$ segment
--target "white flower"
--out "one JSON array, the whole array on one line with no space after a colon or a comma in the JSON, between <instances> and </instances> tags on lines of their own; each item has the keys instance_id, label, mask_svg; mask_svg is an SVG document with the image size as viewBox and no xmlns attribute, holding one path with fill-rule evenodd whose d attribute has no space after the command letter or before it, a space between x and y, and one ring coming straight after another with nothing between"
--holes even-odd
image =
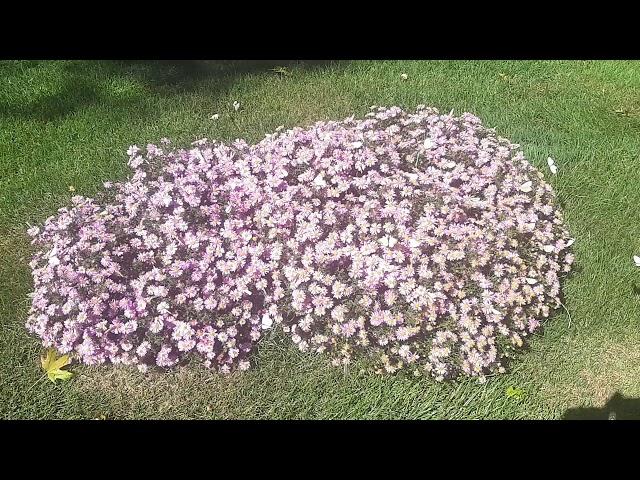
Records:
<instances>
[{"instance_id":1,"label":"white flower","mask_svg":"<svg viewBox=\"0 0 640 480\"><path fill-rule=\"evenodd\" d=\"M456 166L456 162L452 161L448 161L444 166L444 168L449 169L454 168Z\"/></svg>"},{"instance_id":2,"label":"white flower","mask_svg":"<svg viewBox=\"0 0 640 480\"><path fill-rule=\"evenodd\" d=\"M414 238L412 238L409 240L409 244L411 248L417 248L421 243L420 241Z\"/></svg>"},{"instance_id":3,"label":"white flower","mask_svg":"<svg viewBox=\"0 0 640 480\"><path fill-rule=\"evenodd\" d=\"M640 256L634 256L633 259L635 263L636 266L639 267L640 267Z\"/></svg>"},{"instance_id":4,"label":"white flower","mask_svg":"<svg viewBox=\"0 0 640 480\"><path fill-rule=\"evenodd\" d=\"M215 113L217 114L212 115L210 118L211 120L215 120L219 119L219 114Z\"/></svg>"},{"instance_id":5,"label":"white flower","mask_svg":"<svg viewBox=\"0 0 640 480\"><path fill-rule=\"evenodd\" d=\"M138 146L136 145L131 145L127 151L127 153L129 156L133 156L140 150Z\"/></svg>"},{"instance_id":6,"label":"white flower","mask_svg":"<svg viewBox=\"0 0 640 480\"><path fill-rule=\"evenodd\" d=\"M273 324L273 319L268 315L270 314L266 313L262 316L261 323L262 329L269 329Z\"/></svg>"},{"instance_id":7,"label":"white flower","mask_svg":"<svg viewBox=\"0 0 640 480\"><path fill-rule=\"evenodd\" d=\"M167 302L163 301L158 304L156 308L157 310L160 314L164 314L168 313L169 309L169 305Z\"/></svg>"},{"instance_id":8,"label":"white flower","mask_svg":"<svg viewBox=\"0 0 640 480\"><path fill-rule=\"evenodd\" d=\"M398 353L399 355L404 358L408 357L410 353L410 347L407 345L403 345L399 348Z\"/></svg>"},{"instance_id":9,"label":"white flower","mask_svg":"<svg viewBox=\"0 0 640 480\"><path fill-rule=\"evenodd\" d=\"M313 180L313 185L317 187L323 187L327 186L326 180L325 182L322 172Z\"/></svg>"},{"instance_id":10,"label":"white flower","mask_svg":"<svg viewBox=\"0 0 640 480\"><path fill-rule=\"evenodd\" d=\"M412 184L417 184L419 176L415 173L406 173L404 174L408 177Z\"/></svg>"},{"instance_id":11,"label":"white flower","mask_svg":"<svg viewBox=\"0 0 640 480\"><path fill-rule=\"evenodd\" d=\"M234 101L233 103L233 107L235 111L238 111L240 107L240 103L238 101Z\"/></svg>"},{"instance_id":12,"label":"white flower","mask_svg":"<svg viewBox=\"0 0 640 480\"><path fill-rule=\"evenodd\" d=\"M406 80L408 79L408 75L405 73L403 73L400 75L402 80Z\"/></svg>"},{"instance_id":13,"label":"white flower","mask_svg":"<svg viewBox=\"0 0 640 480\"><path fill-rule=\"evenodd\" d=\"M554 176L557 172L557 167L555 164L554 160L550 157L548 157L547 161L549 168Z\"/></svg>"},{"instance_id":14,"label":"white flower","mask_svg":"<svg viewBox=\"0 0 640 480\"><path fill-rule=\"evenodd\" d=\"M152 333L157 333L161 331L164 325L164 324L163 320L159 317L155 317L150 324L149 329Z\"/></svg>"},{"instance_id":15,"label":"white flower","mask_svg":"<svg viewBox=\"0 0 640 480\"><path fill-rule=\"evenodd\" d=\"M397 239L389 235L385 235L385 236L380 239L379 240L379 244L380 242L383 246L391 248L397 243Z\"/></svg>"},{"instance_id":16,"label":"white flower","mask_svg":"<svg viewBox=\"0 0 640 480\"><path fill-rule=\"evenodd\" d=\"M141 156L137 156L133 158L127 163L134 169L140 166L143 162L143 157Z\"/></svg>"},{"instance_id":17,"label":"white flower","mask_svg":"<svg viewBox=\"0 0 640 480\"><path fill-rule=\"evenodd\" d=\"M519 187L520 191L527 193L532 191L532 181L527 181Z\"/></svg>"}]
</instances>

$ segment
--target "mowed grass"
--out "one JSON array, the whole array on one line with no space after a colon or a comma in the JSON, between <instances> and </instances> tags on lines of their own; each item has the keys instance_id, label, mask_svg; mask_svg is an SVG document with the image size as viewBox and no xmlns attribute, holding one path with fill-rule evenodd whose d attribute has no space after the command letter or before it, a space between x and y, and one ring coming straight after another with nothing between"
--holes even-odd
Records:
<instances>
[{"instance_id":1,"label":"mowed grass","mask_svg":"<svg viewBox=\"0 0 640 480\"><path fill-rule=\"evenodd\" d=\"M0 411L0 418L302 418L306 419L381 418L422 419L561 418L568 408L601 407L616 391L627 397L640 397L640 270L633 266L632 255L640 253L640 63L628 61L552 62L404 61L294 62L287 65L289 76L269 70L279 63L208 62L184 65L166 62L46 62L0 62ZM443 384L402 375L379 377L354 364L346 370L331 367L324 357L296 352L288 339L274 332L262 341L252 370L225 377L195 366L167 373L139 374L136 369L73 365L74 379L55 385L43 378L38 359L43 349L24 329L32 282L28 264L31 247L24 231L69 203L71 185L79 195L94 195L106 179L123 179L128 173L125 151L130 144L146 145L167 136L180 146L202 137L230 140L240 137L255 142L280 125L290 127L366 113L371 105L398 105L410 109L421 103L447 111L474 113L503 136L521 145L528 158L546 174L558 195L569 228L575 236L576 271L564 284L566 310L558 311L531 340L528 350L514 359L507 374L491 378L483 385L469 379ZM557 161L559 175L550 177L545 163L549 155ZM524 390L523 398L509 398L505 392L510 385ZM232 101L240 101L241 110L230 118ZM216 122L209 119L214 112L222 115Z\"/></svg>"}]
</instances>

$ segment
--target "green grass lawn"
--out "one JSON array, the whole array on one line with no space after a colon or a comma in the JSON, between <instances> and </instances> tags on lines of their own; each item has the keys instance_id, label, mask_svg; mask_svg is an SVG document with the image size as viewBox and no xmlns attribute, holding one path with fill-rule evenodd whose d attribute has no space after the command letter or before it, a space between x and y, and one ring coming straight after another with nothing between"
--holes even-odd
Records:
<instances>
[{"instance_id":1,"label":"green grass lawn","mask_svg":"<svg viewBox=\"0 0 640 480\"><path fill-rule=\"evenodd\" d=\"M269 69L278 64L230 62L186 65L148 62L5 62L0 62L0 372L0 418L391 418L416 419L561 418L568 408L602 406L616 391L627 397L640 397L640 270L633 265L632 254L640 254L640 62L438 61L293 62L284 76ZM498 133L521 145L528 158L547 175L546 157L553 156L559 168L558 175L549 179L560 199L568 227L575 237L576 270L563 287L568 311L558 311L505 373L482 384L468 380L442 384L403 375L380 377L354 364L347 370L332 368L324 357L297 352L288 340L274 333L261 342L255 367L225 377L195 366L164 374L141 374L130 368L72 366L73 380L55 385L42 377L39 360L42 348L24 329L31 288L27 223L37 224L70 201L69 185L79 194L93 196L107 179L123 179L128 173L126 150L130 144L146 145L167 136L180 146L202 137L230 140L240 137L255 142L280 125L289 127L368 113L370 105L396 105L410 109L419 104L434 106L445 112L472 112ZM235 124L230 120L231 103L237 100L242 105ZM505 392L510 385L526 392L521 398L509 398ZM215 113L222 114L217 122L208 118Z\"/></svg>"}]
</instances>

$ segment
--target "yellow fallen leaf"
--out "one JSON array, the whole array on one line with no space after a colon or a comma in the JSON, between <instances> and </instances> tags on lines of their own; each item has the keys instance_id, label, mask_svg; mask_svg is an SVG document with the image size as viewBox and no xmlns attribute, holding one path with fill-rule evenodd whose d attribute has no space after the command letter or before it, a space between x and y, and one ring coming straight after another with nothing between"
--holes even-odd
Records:
<instances>
[{"instance_id":1,"label":"yellow fallen leaf","mask_svg":"<svg viewBox=\"0 0 640 480\"><path fill-rule=\"evenodd\" d=\"M67 380L73 376L73 373L62 369L62 368L70 363L69 355L64 355L56 359L56 353L54 349L48 349L46 356L41 357L41 361L42 367L51 381L55 383L56 379Z\"/></svg>"},{"instance_id":2,"label":"yellow fallen leaf","mask_svg":"<svg viewBox=\"0 0 640 480\"><path fill-rule=\"evenodd\" d=\"M516 387L510 386L506 389L506 395L508 398L512 398L519 399L523 397L525 393L522 389Z\"/></svg>"},{"instance_id":3,"label":"yellow fallen leaf","mask_svg":"<svg viewBox=\"0 0 640 480\"><path fill-rule=\"evenodd\" d=\"M71 185L69 185L68 188L70 192L75 192L75 187Z\"/></svg>"}]
</instances>

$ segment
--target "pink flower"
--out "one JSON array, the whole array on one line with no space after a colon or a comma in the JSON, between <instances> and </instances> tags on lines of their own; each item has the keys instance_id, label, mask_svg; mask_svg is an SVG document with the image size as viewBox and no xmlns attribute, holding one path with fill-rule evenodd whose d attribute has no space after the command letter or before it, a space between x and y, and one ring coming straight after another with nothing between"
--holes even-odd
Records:
<instances>
[{"instance_id":1,"label":"pink flower","mask_svg":"<svg viewBox=\"0 0 640 480\"><path fill-rule=\"evenodd\" d=\"M308 128L280 129L253 146L239 139L228 145L202 138L187 148L168 151L148 143L145 152L133 144L127 151L134 176L122 183L104 182L110 192L107 201L74 196L71 205L28 231L37 250L31 262L35 290L27 326L43 343L76 354L84 364L117 363L168 368L191 356L224 373L249 367L249 358L265 329L281 327L301 350L327 353L336 365L347 365L353 357L373 354L381 359L378 371L392 373L405 366L444 380L461 373L479 378L502 367L502 336L519 346L559 304L560 281L575 260L568 248L573 241L564 228L551 189L515 146L497 136L472 115L442 115L421 105L415 113L377 106L363 119L349 118L342 122L320 122Z\"/></svg>"}]
</instances>

